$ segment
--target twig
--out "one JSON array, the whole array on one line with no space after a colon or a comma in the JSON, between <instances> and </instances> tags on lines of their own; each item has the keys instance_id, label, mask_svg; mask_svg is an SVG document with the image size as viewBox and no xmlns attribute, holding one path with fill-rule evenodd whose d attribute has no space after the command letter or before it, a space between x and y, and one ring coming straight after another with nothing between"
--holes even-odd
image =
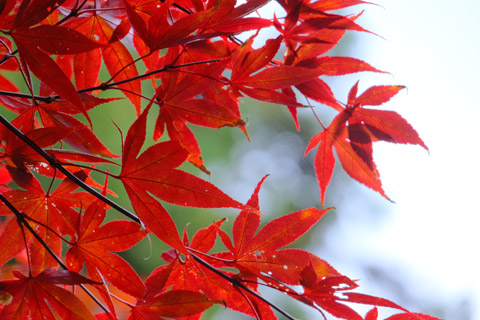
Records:
<instances>
[{"instance_id":1,"label":"twig","mask_svg":"<svg viewBox=\"0 0 480 320\"><path fill-rule=\"evenodd\" d=\"M126 209L122 207L115 202L109 199L93 188L81 180L68 170L62 165L53 157L41 148L34 142L25 135L5 118L0 114L0 121L4 126L18 137L33 149L49 163L53 167L57 169L79 186L103 202L109 205L124 215L137 223L142 224L140 219L135 215Z\"/></svg>"},{"instance_id":2,"label":"twig","mask_svg":"<svg viewBox=\"0 0 480 320\"><path fill-rule=\"evenodd\" d=\"M63 262L53 251L45 242L36 232L30 225L26 219L24 213L18 211L0 192L0 200L14 213L16 217L18 222L25 226L30 232L45 249L56 261L64 270L68 270L67 266ZM92 298L94 302L98 305L108 314L110 313L108 309L82 284L79 286ZM31 276L31 270L29 270ZM18 226L21 227L21 225Z\"/></svg>"},{"instance_id":3,"label":"twig","mask_svg":"<svg viewBox=\"0 0 480 320\"><path fill-rule=\"evenodd\" d=\"M227 275L196 255L189 250L190 255L192 256L194 260L200 264L216 274L229 282L235 287L237 287L247 292L262 301L269 305L274 309L290 320L297 320L285 311L268 300L256 292L244 285L236 279L233 278Z\"/></svg>"}]
</instances>

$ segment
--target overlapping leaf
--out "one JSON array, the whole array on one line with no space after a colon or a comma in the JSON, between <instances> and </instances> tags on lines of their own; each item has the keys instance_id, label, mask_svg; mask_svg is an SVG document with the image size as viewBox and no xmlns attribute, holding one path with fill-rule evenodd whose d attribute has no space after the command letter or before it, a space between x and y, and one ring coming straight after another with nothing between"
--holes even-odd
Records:
<instances>
[{"instance_id":1,"label":"overlapping leaf","mask_svg":"<svg viewBox=\"0 0 480 320\"><path fill-rule=\"evenodd\" d=\"M348 57L325 57L347 31L369 32L355 22L359 16L330 11L367 3L359 0L299 1L277 1L284 11L270 20L252 16L268 1L252 0L239 4L234 0L204 1L197 0L159 1L136 0L85 2L54 0L0 0L0 65L1 70L22 71L30 94L17 93L8 76L0 75L2 93L0 103L19 115L12 123L52 158L45 159L4 127L0 127L1 148L0 187L4 202L0 214L7 217L0 223L0 265L15 257L15 267L29 269L29 277L14 271L15 280L0 281L1 318L93 319L92 315L69 290L57 286L87 284L94 287L110 312L94 315L99 320L115 318L118 304L127 304L131 319L200 318L202 312L215 303L222 303L231 309L262 319L276 319L271 306L254 296L260 282L321 311L325 311L339 318L359 320L363 318L346 303L351 302L375 306L365 315L365 320L377 320L377 307L390 307L404 312L388 319L435 319L421 314L411 313L388 300L349 291L357 287L356 283L336 270L320 257L301 249L286 248L318 222L328 210L312 208L297 211L269 222L261 228L258 203L259 183L247 205L235 201L212 184L178 168L187 160L206 172L196 138L188 126L192 124L218 129L223 126L236 126L246 132L238 104L241 96L288 106L298 128L297 108L303 106L296 98L300 95L333 108L339 113L326 129L311 139L306 152L318 147L314 162L323 202L335 165L334 149L342 165L349 175L385 196L372 154L372 143L379 141L425 145L413 128L395 112L366 108L383 104L400 91L403 86L375 86L358 95L356 85L351 89L346 107L338 102L327 82L318 76L337 76L361 71L382 72L363 61ZM95 129L86 125L79 114L89 120L89 109L113 99L100 100L89 93L98 89L109 90L112 82L125 93L137 114L123 144L121 173L113 176L120 179L141 222L115 221L105 223L106 205L77 190L78 186L54 168L53 163L72 169L76 161L95 165L114 155L96 138ZM159 201L185 206L205 208L229 207L242 210L234 222L231 236L221 229L222 219L196 232L190 242L186 227L182 239L172 218ZM143 282L132 267L116 254L135 245L150 231L172 248L161 254L168 265L159 267ZM85 266L91 281L71 271L51 271L58 264L29 232L24 232L7 205L13 205L57 256L62 254L62 239L70 246L66 256L68 268L80 272ZM159 143L144 148L147 116L154 103L160 106L153 139ZM259 31L273 24L279 35L259 44ZM90 169L74 172L80 180L93 187L100 186L89 176ZM150 88L143 91L139 71L144 63ZM244 43L235 34L252 29L254 34ZM109 284L119 289L127 298L111 296ZM37 181L37 175L48 176L48 189ZM227 249L220 253L215 245L218 235ZM141 98L151 102L142 113ZM13 190L6 184L12 182L23 190ZM102 64L111 78L103 79ZM132 55L129 45L133 43L136 50ZM38 87L30 72L40 80ZM75 150L63 149L65 142Z\"/></svg>"},{"instance_id":2,"label":"overlapping leaf","mask_svg":"<svg viewBox=\"0 0 480 320\"><path fill-rule=\"evenodd\" d=\"M200 148L194 135L188 127L187 123L213 128L219 128L225 126L242 126L246 124L235 111L232 110L226 105L206 97L202 98L197 97L214 84L214 79L218 78L224 70L226 63L222 62L211 65L203 65L191 70L188 77L180 75L176 73L164 73L162 79L162 85L157 90L157 100L160 106L160 110L155 131L155 139L161 138L165 125L171 140L177 140L189 153L188 159L191 163L208 173L204 166L201 156Z\"/></svg>"},{"instance_id":3,"label":"overlapping leaf","mask_svg":"<svg viewBox=\"0 0 480 320\"><path fill-rule=\"evenodd\" d=\"M48 5L44 7L39 5L40 0L26 8L24 12L18 14L13 27L9 32L16 44L20 55L20 59L25 70L30 70L45 84L58 94L71 103L89 120L89 117L83 104L80 96L68 77L48 54L75 54L87 52L93 49L100 47L101 45L89 39L73 29L61 26L42 25L34 27L30 27L34 24L37 23L50 13L52 6L56 6L58 1L47 4L47 0L40 5ZM30 15L25 13L31 10ZM34 15L33 10L38 10ZM21 17L29 17L25 19Z\"/></svg>"},{"instance_id":4,"label":"overlapping leaf","mask_svg":"<svg viewBox=\"0 0 480 320\"><path fill-rule=\"evenodd\" d=\"M35 277L22 275L20 272L15 272L16 280L0 281L0 291L8 293L12 298L11 302L5 306L0 312L0 318L5 319L17 320L30 319L34 320L47 319L56 319L55 314L64 319L92 320L95 319L93 315L81 301L71 292L57 285L59 284L68 285L93 284L94 282L76 273L67 270L57 271L51 269L47 269Z\"/></svg>"},{"instance_id":5,"label":"overlapping leaf","mask_svg":"<svg viewBox=\"0 0 480 320\"><path fill-rule=\"evenodd\" d=\"M111 252L119 252L127 250L139 242L146 234L145 230L140 230L140 226L136 223L128 221L114 221L101 225L104 221L106 210L106 205L97 200L88 207L85 213L81 218L76 228L77 232L76 239L70 244L70 248L66 255L68 269L78 272L82 270L85 262L88 271L93 279L105 279L121 290L135 297L143 297L145 288L140 278L132 267L123 258ZM99 272L103 276L98 276Z\"/></svg>"},{"instance_id":6,"label":"overlapping leaf","mask_svg":"<svg viewBox=\"0 0 480 320\"><path fill-rule=\"evenodd\" d=\"M279 89L286 88L311 80L320 75L318 71L311 69L301 67L283 66L276 66L264 68L274 57L277 52L282 41L282 36L275 39L269 39L264 46L258 49L252 49L252 41L248 41L238 49L232 56L232 73L230 81L232 89L241 91L253 98L269 102L291 105L299 105L294 98L274 90Z\"/></svg>"},{"instance_id":7,"label":"overlapping leaf","mask_svg":"<svg viewBox=\"0 0 480 320\"><path fill-rule=\"evenodd\" d=\"M155 144L139 155L140 150L144 143L146 131L146 119L149 109L148 107L130 128L124 143L123 151L121 179L128 193L134 208L149 230L155 233L159 238L180 251L184 252L183 246L178 235L175 225L163 207L152 196L177 205L210 208L222 207L245 208L242 204L234 200L212 184L186 172L177 169L187 158L188 152L175 140Z\"/></svg>"},{"instance_id":8,"label":"overlapping leaf","mask_svg":"<svg viewBox=\"0 0 480 320\"><path fill-rule=\"evenodd\" d=\"M126 81L139 75L137 68L129 51L122 42L119 41L121 37L116 30L109 24L108 20L99 15L95 14L68 22L68 26L93 40L95 40L103 45L101 52L105 65L109 73L112 77L112 81L123 81L125 82L118 85L118 87L124 90L124 93L134 106L139 115L141 107L140 96L142 89L139 81ZM80 82L80 87L91 86L95 85L98 79L101 64L99 60L100 52L93 50L76 57L75 64L75 79Z\"/></svg>"},{"instance_id":9,"label":"overlapping leaf","mask_svg":"<svg viewBox=\"0 0 480 320\"><path fill-rule=\"evenodd\" d=\"M188 36L201 27L207 18L211 13L208 11L196 12L180 18L171 25L168 21L168 10L174 1L167 1L163 3L149 16L145 17L138 13L142 11L142 7L128 0L123 1L126 8L129 20L135 31L150 49L153 52L157 50L189 42ZM191 40L195 40L194 36Z\"/></svg>"},{"instance_id":10,"label":"overlapping leaf","mask_svg":"<svg viewBox=\"0 0 480 320\"><path fill-rule=\"evenodd\" d=\"M75 224L79 214L73 209L86 206L91 202L90 196L82 192L72 193L78 189L77 185L68 180L63 181L53 192L45 192L35 177L29 175L28 182L23 183L26 190L10 190L3 194L20 212L24 212L28 218L28 223L37 230L37 233L48 246L59 256L61 252L61 240L58 235L64 235L73 236L75 231ZM2 206L2 214L9 213L9 218L6 223L3 232L0 236L0 263L4 263L12 258L24 249L24 233L27 238L27 243L32 236L29 232L22 231L16 218L6 207ZM34 240L30 247L31 262L32 272L37 273L47 268L59 265L38 241ZM82 171L76 174L80 179L84 180L86 176Z\"/></svg>"}]
</instances>

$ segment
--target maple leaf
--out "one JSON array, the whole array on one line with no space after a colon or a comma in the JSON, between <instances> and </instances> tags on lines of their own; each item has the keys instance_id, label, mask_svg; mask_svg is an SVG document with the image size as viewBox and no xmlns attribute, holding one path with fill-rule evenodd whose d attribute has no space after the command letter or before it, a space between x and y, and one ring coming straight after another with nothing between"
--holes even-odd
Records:
<instances>
[{"instance_id":1,"label":"maple leaf","mask_svg":"<svg viewBox=\"0 0 480 320\"><path fill-rule=\"evenodd\" d=\"M149 319L154 318L159 319L162 317L172 318L189 317L200 313L207 309L220 301L213 301L208 299L206 295L198 291L182 290L171 290L162 293L154 297L150 297L145 299L139 300L128 319Z\"/></svg>"},{"instance_id":2,"label":"maple leaf","mask_svg":"<svg viewBox=\"0 0 480 320\"><path fill-rule=\"evenodd\" d=\"M146 234L145 230L141 230L138 223L127 221L112 221L105 224L101 225L104 220L106 212L106 205L96 200L90 205L82 216L77 227L77 233L76 238L69 244L70 248L66 255L68 268L76 272L80 271L85 263L88 271L93 279L101 279L98 273L115 286L121 290L135 297L143 297L145 288L140 278L132 267L122 258L111 251L118 252L126 250L138 243Z\"/></svg>"},{"instance_id":3,"label":"maple leaf","mask_svg":"<svg viewBox=\"0 0 480 320\"><path fill-rule=\"evenodd\" d=\"M150 295L154 295L163 289L171 286L175 290L189 290L196 291L200 290L206 294L210 300L217 301L221 301L229 308L252 316L261 315L261 319L275 319L274 314L270 307L260 300L252 296L247 297L238 287L224 277L220 277L210 269L198 263L189 254L183 261L175 250L170 250L162 254L163 259L171 264L157 268L145 282L150 289ZM193 237L190 243L185 232L183 242L189 249L197 253L209 251L214 245L219 227L224 220L220 220L206 228L200 229ZM252 282L246 282L247 287L255 291L257 287L254 282L255 278L247 277ZM228 271L224 273L227 277L236 277L233 272ZM217 260L211 260L212 263Z\"/></svg>"},{"instance_id":4,"label":"maple leaf","mask_svg":"<svg viewBox=\"0 0 480 320\"><path fill-rule=\"evenodd\" d=\"M196 137L189 126L196 125L217 129L224 126L236 126L248 136L239 103L242 96L287 106L299 130L297 108L305 106L297 100L298 94L334 109L338 114L328 126L310 140L306 153L318 147L314 160L322 204L336 163L334 151L348 175L385 196L373 156L373 142L381 141L425 145L413 128L396 112L373 109L367 106L380 106L402 90L404 86L375 86L358 95L358 83L351 89L345 105L338 101L323 76L337 76L359 72L382 72L365 62L351 57L325 56L348 31L370 32L355 22L363 14L348 15L336 10L368 2L360 0L277 1L283 13L270 19L254 15L268 0L250 0L240 4L235 0L124 0L120 1L4 0L0 2L0 102L17 116L11 123L33 142L26 144L2 116L0 130L0 190L1 194L0 267L16 279L0 281L0 319L116 319L122 306L130 319L180 318L199 320L203 311L216 303L259 319L277 319L273 309L291 318L259 294L260 284L279 291L323 313L323 309L338 318L359 320L363 319L348 303L357 303L375 307L365 315L365 320L377 320L379 306L399 310L388 320L437 319L429 316L411 312L386 299L349 291L357 287L356 282L341 274L326 261L303 249L286 248L316 224L329 209L310 208L296 211L268 222L262 228L258 196L264 178L258 183L246 206L231 198L214 185L178 168L187 161L207 173ZM115 164L104 157L116 157L98 138L89 118L92 108L116 98L99 99L91 92L121 90L135 109L137 115L123 143L120 175L106 174L121 180L137 217L111 202L107 202L135 221L105 221L107 204L78 189L78 183L99 197L108 193L106 180L101 196L85 186L103 189L90 175L99 163ZM228 207L242 210L234 221L231 236L221 229L223 218L195 232L190 241L186 226L181 237L173 220L162 205L162 200L177 205L204 208ZM135 270L116 254L135 246L150 231L172 248L160 255L168 264L157 267L143 282ZM93 287L106 304L101 314L93 316L72 291L83 284ZM145 147L147 117L154 103L160 106L151 147ZM4 70L21 73L29 92L21 93ZM61 257L63 241L68 248L65 257L70 271L52 271L60 263L47 252ZM272 25L278 34L259 45L260 33ZM235 35L249 30L254 35L242 42ZM65 178L63 169L71 170L78 179L74 182ZM216 239L221 238L224 248L217 251ZM91 281L78 274L85 267ZM102 64L110 78L103 81ZM141 98L150 102L142 112ZM28 268L28 277L18 272ZM89 121L90 126L83 123L82 116ZM63 149L65 143L74 150Z\"/></svg>"},{"instance_id":5,"label":"maple leaf","mask_svg":"<svg viewBox=\"0 0 480 320\"><path fill-rule=\"evenodd\" d=\"M318 1L309 5L311 5L316 9L324 11L328 11L342 9L347 7L356 5L361 4L372 4L372 3L364 1L358 0L328 0L326 1Z\"/></svg>"},{"instance_id":6,"label":"maple leaf","mask_svg":"<svg viewBox=\"0 0 480 320\"><path fill-rule=\"evenodd\" d=\"M146 119L149 110L149 106L140 116L130 128L123 146L122 171L119 177L123 183L135 210L148 229L156 234L159 238L180 251L185 252L174 223L164 208L150 194L160 199L177 205L207 208L223 207L244 208L245 206L231 198L212 184L176 168L187 159L188 153L176 140L158 143L150 147L138 156L139 150L143 146L146 132Z\"/></svg>"},{"instance_id":7,"label":"maple leaf","mask_svg":"<svg viewBox=\"0 0 480 320\"><path fill-rule=\"evenodd\" d=\"M268 1L264 0L253 0L235 7L237 1L233 0L223 0L218 2L211 16L202 28L206 30L210 29L222 33L233 34L253 29L260 29L271 26L271 21L262 18L250 17L244 17L263 7Z\"/></svg>"},{"instance_id":8,"label":"maple leaf","mask_svg":"<svg viewBox=\"0 0 480 320\"><path fill-rule=\"evenodd\" d=\"M16 22L9 33L16 44L20 55L20 60L25 70L31 70L40 80L63 98L70 102L90 121L89 115L83 104L80 96L69 78L59 66L58 66L48 54L73 54L86 52L98 47L101 45L89 39L75 30L66 27L58 26L42 25L30 28L35 23L40 21L18 18L25 15L18 14L16 18ZM36 7L36 5L45 5L36 2L25 9L40 10L36 13L41 15L43 7ZM52 9L47 7L47 12ZM56 5L55 2L49 5ZM43 39L50 39L48 42Z\"/></svg>"},{"instance_id":9,"label":"maple leaf","mask_svg":"<svg viewBox=\"0 0 480 320\"><path fill-rule=\"evenodd\" d=\"M211 128L218 128L226 126L244 126L245 122L241 119L240 115L235 112L223 103L212 100L206 97L202 98L197 97L208 89L221 74L225 68L226 60L219 63L198 66L191 70L189 69L188 77L174 72L164 73L162 77L162 86L157 87L157 95L156 99L160 107L160 111L157 120L154 136L155 140L159 139L163 133L163 127L166 126L170 139L178 141L189 153L188 160L193 164L208 174L209 173L203 165L200 148L194 135L188 127L186 122Z\"/></svg>"},{"instance_id":10,"label":"maple leaf","mask_svg":"<svg viewBox=\"0 0 480 320\"><path fill-rule=\"evenodd\" d=\"M65 270L54 271L53 269L47 269L35 277L29 276L25 276L17 271L13 271L17 280L8 280L0 282L0 291L6 292L12 296L12 301L8 304L4 306L0 313L0 317L3 319L21 320L26 319L38 320L43 319L56 319L54 313L65 319L92 320L95 318L82 302L73 294L69 291L56 285L59 284L67 285L90 284L97 283L71 271Z\"/></svg>"},{"instance_id":11,"label":"maple leaf","mask_svg":"<svg viewBox=\"0 0 480 320\"><path fill-rule=\"evenodd\" d=\"M300 84L313 79L321 74L313 69L285 65L269 67L262 70L273 58L277 52L282 41L281 36L274 39L269 39L264 46L258 49L252 49L252 38L236 50L232 55L232 73L230 83L233 90L238 90L253 98L268 102L291 105L301 105L296 102L296 99L275 90L289 87Z\"/></svg>"},{"instance_id":12,"label":"maple leaf","mask_svg":"<svg viewBox=\"0 0 480 320\"><path fill-rule=\"evenodd\" d=\"M0 97L6 107L19 115L14 122L18 127L23 127L24 130L41 126L35 118L37 110L42 122L42 127L61 128L67 128L72 131L68 135L63 137L62 140L78 150L89 153L96 156L117 157L103 145L91 129L73 116L79 113L78 109L70 103L62 101L56 101L48 103L44 103L34 104L26 102L22 99L18 99L6 97ZM84 93L80 95L86 110L90 110L101 104L117 100L117 98L99 98L88 94Z\"/></svg>"},{"instance_id":13,"label":"maple leaf","mask_svg":"<svg viewBox=\"0 0 480 320\"><path fill-rule=\"evenodd\" d=\"M101 55L109 73L114 81L124 81L117 86L125 91L122 91L134 106L137 114L140 114L141 106L140 97L142 90L140 81L125 81L125 80L138 77L139 73L133 61L132 55L122 42L118 41L119 37L108 21L100 15L96 14L91 15L74 20L69 21L68 26L76 30L90 39L95 40L104 45L101 49ZM100 51L90 51L81 55L80 58L77 54L74 61L75 79L80 82L80 87L88 87L96 84L99 75L101 64L100 55Z\"/></svg>"},{"instance_id":14,"label":"maple leaf","mask_svg":"<svg viewBox=\"0 0 480 320\"><path fill-rule=\"evenodd\" d=\"M168 13L169 7L173 4L172 0L166 1L149 16L145 19L137 12L137 5L140 9L138 11L141 11L141 4L133 4L128 0L123 0L131 24L134 30L150 49L152 53L157 50L193 41L196 37L188 38L191 33L200 28L212 12L208 11L196 12L180 18L171 24L168 21Z\"/></svg>"},{"instance_id":15,"label":"maple leaf","mask_svg":"<svg viewBox=\"0 0 480 320\"><path fill-rule=\"evenodd\" d=\"M372 156L372 143L379 140L397 143L417 144L429 150L419 137L417 132L398 113L391 111L367 109L363 105L380 105L387 101L401 90L404 86L378 86L367 89L364 93L357 97L358 81L349 93L349 101L347 107L334 118L329 127L312 138L306 148L305 155L309 153L314 147L318 146L314 161L317 178L321 193L320 199L323 206L326 189L331 179L335 162L332 148L334 147L344 170L353 178L389 199L383 190L378 172Z\"/></svg>"},{"instance_id":16,"label":"maple leaf","mask_svg":"<svg viewBox=\"0 0 480 320\"><path fill-rule=\"evenodd\" d=\"M78 213L72 208L90 205L92 200L91 196L83 192L75 192L79 187L69 180L65 180L53 191L44 191L37 179L31 176L25 190L9 190L2 194L21 212L25 212L33 229L36 229L37 234L53 252L60 256L62 245L60 235L74 236L75 230L75 224L78 218ZM18 223L17 219L10 213L5 224L5 228L0 236L0 263L4 263L19 253L25 248L23 238L24 233ZM31 268L34 274L50 267L54 267L58 265L57 261L51 257L44 247L39 242L34 240L30 243ZM80 179L85 180L86 176L84 172L79 172L75 175ZM25 233L27 244L32 237L31 233Z\"/></svg>"}]
</instances>

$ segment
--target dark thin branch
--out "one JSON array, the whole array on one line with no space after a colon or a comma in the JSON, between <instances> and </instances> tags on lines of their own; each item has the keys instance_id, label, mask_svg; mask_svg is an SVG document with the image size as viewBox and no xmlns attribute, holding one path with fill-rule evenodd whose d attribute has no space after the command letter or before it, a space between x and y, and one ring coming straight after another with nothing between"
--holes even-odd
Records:
<instances>
[{"instance_id":1,"label":"dark thin branch","mask_svg":"<svg viewBox=\"0 0 480 320\"><path fill-rule=\"evenodd\" d=\"M237 287L247 292L262 301L271 306L271 307L290 320L297 320L285 311L268 300L256 292L244 285L236 279L234 279L227 275L196 255L189 250L190 255L192 256L194 260L216 274L231 283L235 287Z\"/></svg>"},{"instance_id":2,"label":"dark thin branch","mask_svg":"<svg viewBox=\"0 0 480 320\"><path fill-rule=\"evenodd\" d=\"M140 219L135 215L126 209L122 207L115 202L109 199L77 177L62 165L53 157L41 148L34 142L25 135L0 114L0 122L19 138L33 149L49 163L53 167L57 169L79 186L83 189L91 194L103 202L109 205L124 215L137 223L142 224Z\"/></svg>"},{"instance_id":3,"label":"dark thin branch","mask_svg":"<svg viewBox=\"0 0 480 320\"><path fill-rule=\"evenodd\" d=\"M106 90L110 88L118 85L145 78L155 74L185 67L202 64L209 63L214 63L220 61L218 58L213 60L209 60L192 62L174 66L166 66L159 69L130 78L115 82L110 83L106 83L93 87L83 89L76 91L79 93L84 93L99 90ZM15 97L31 99L33 95L29 94L21 93L5 91L0 91L0 96L11 96ZM56 100L62 98L55 94L54 96L33 96L33 99L44 102L49 103Z\"/></svg>"},{"instance_id":4,"label":"dark thin branch","mask_svg":"<svg viewBox=\"0 0 480 320\"><path fill-rule=\"evenodd\" d=\"M30 225L26 219L25 218L24 213L23 213L19 211L1 194L0 195L0 199L9 209L11 211L14 213L18 221L26 227L39 242L45 249L57 262L63 269L68 270L68 269L61 259L55 254L52 250L44 241L35 231Z\"/></svg>"},{"instance_id":5,"label":"dark thin branch","mask_svg":"<svg viewBox=\"0 0 480 320\"><path fill-rule=\"evenodd\" d=\"M242 295L249 305L251 309L255 315L255 316L257 320L261 320L261 318L259 314L258 315L257 307L256 309L251 300L244 291L240 290L238 290L240 293Z\"/></svg>"},{"instance_id":6,"label":"dark thin branch","mask_svg":"<svg viewBox=\"0 0 480 320\"><path fill-rule=\"evenodd\" d=\"M31 221L36 224L41 226L48 230L48 231L53 233L60 239L66 243L71 244L72 244L72 242L66 239L56 231L51 228L43 223L24 214L25 215L23 215L25 219Z\"/></svg>"},{"instance_id":7,"label":"dark thin branch","mask_svg":"<svg viewBox=\"0 0 480 320\"><path fill-rule=\"evenodd\" d=\"M21 93L16 92L4 91L0 90L0 96L10 96L14 97L31 99L33 95L29 94ZM52 101L53 100L52 97L38 96L33 96L34 99L40 101L46 102L48 103Z\"/></svg>"},{"instance_id":8,"label":"dark thin branch","mask_svg":"<svg viewBox=\"0 0 480 320\"><path fill-rule=\"evenodd\" d=\"M84 0L79 6L75 8L66 16L55 24L58 25L56 26L60 25L67 20L72 17L76 17L81 9L87 2L87 0ZM78 2L77 3L78 5Z\"/></svg>"},{"instance_id":9,"label":"dark thin branch","mask_svg":"<svg viewBox=\"0 0 480 320\"><path fill-rule=\"evenodd\" d=\"M190 247L186 247L188 251L192 251L196 253L212 259L223 262L228 264L230 263L234 263L235 261L235 260L219 258L197 250Z\"/></svg>"},{"instance_id":10,"label":"dark thin branch","mask_svg":"<svg viewBox=\"0 0 480 320\"><path fill-rule=\"evenodd\" d=\"M175 3L174 3L171 5L182 11L185 13L190 14L192 14L192 10L191 12L190 10L183 7Z\"/></svg>"},{"instance_id":11,"label":"dark thin branch","mask_svg":"<svg viewBox=\"0 0 480 320\"><path fill-rule=\"evenodd\" d=\"M208 63L212 63L220 61L218 58L213 60L197 61L183 64L174 66L166 66L159 69L130 78L123 80L106 84L102 84L98 86L84 89L78 91L78 93L82 93L87 92L98 90L105 90L110 87L115 86L144 78L148 77L152 75L170 70L196 65Z\"/></svg>"}]
</instances>

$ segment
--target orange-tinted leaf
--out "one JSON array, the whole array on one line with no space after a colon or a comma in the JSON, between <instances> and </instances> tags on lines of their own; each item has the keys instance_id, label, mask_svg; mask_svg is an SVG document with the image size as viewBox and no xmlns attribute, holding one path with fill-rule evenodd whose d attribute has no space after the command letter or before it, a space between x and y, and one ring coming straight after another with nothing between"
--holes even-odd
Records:
<instances>
[{"instance_id":1,"label":"orange-tinted leaf","mask_svg":"<svg viewBox=\"0 0 480 320\"><path fill-rule=\"evenodd\" d=\"M365 124L375 128L381 131L376 136L381 138L382 133L388 137L379 140L385 140L391 142L407 144L418 144L428 150L428 148L411 125L395 111L367 109L363 108L358 108L354 111L353 116L357 121L361 121ZM375 136L374 132L372 136Z\"/></svg>"},{"instance_id":2,"label":"orange-tinted leaf","mask_svg":"<svg viewBox=\"0 0 480 320\"><path fill-rule=\"evenodd\" d=\"M289 66L279 66L268 68L252 76L245 78L237 79L236 84L257 88L272 89L276 89L283 88L300 84L310 80L320 75L321 73L314 69Z\"/></svg>"},{"instance_id":3,"label":"orange-tinted leaf","mask_svg":"<svg viewBox=\"0 0 480 320\"><path fill-rule=\"evenodd\" d=\"M315 208L310 208L295 212L271 221L262 228L254 238L249 247L249 251L263 251L275 250L291 243L300 237L314 225L329 209L319 210Z\"/></svg>"},{"instance_id":4,"label":"orange-tinted leaf","mask_svg":"<svg viewBox=\"0 0 480 320\"><path fill-rule=\"evenodd\" d=\"M202 312L210 307L219 301L209 300L207 296L201 292L186 290L172 290L160 294L142 301L136 305L133 311L138 313L143 317L150 319L150 317L162 317L175 318L191 316Z\"/></svg>"},{"instance_id":5,"label":"orange-tinted leaf","mask_svg":"<svg viewBox=\"0 0 480 320\"><path fill-rule=\"evenodd\" d=\"M352 101L349 100L349 105L353 106L354 105L362 106L366 105L377 106L382 104L390 100L394 96L401 90L406 87L398 85L394 85L392 86L375 86L371 87L364 92L359 96Z\"/></svg>"}]
</instances>

